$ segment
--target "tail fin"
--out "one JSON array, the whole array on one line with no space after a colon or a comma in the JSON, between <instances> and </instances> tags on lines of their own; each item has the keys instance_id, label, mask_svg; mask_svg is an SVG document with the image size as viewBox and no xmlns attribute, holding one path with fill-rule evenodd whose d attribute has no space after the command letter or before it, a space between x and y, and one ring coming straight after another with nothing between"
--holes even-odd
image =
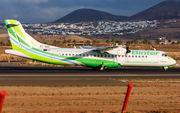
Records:
<instances>
[{"instance_id":1,"label":"tail fin","mask_svg":"<svg viewBox=\"0 0 180 113\"><path fill-rule=\"evenodd\" d=\"M20 22L16 20L14 20L8 19L10 20L5 20L5 22L10 39L11 43L11 44L14 50L20 49L24 46L30 48L57 48L57 47L44 44L41 43L37 41L28 34L25 31L22 26Z\"/></svg>"}]
</instances>

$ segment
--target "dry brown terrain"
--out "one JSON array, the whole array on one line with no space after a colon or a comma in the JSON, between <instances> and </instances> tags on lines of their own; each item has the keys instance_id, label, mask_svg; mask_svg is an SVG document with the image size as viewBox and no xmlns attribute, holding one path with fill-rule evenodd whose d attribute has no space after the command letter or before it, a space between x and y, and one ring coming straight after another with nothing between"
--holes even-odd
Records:
<instances>
[{"instance_id":1,"label":"dry brown terrain","mask_svg":"<svg viewBox=\"0 0 180 113\"><path fill-rule=\"evenodd\" d=\"M7 29L3 28L3 30L1 27L0 32L0 34L7 33Z\"/></svg>"},{"instance_id":2,"label":"dry brown terrain","mask_svg":"<svg viewBox=\"0 0 180 113\"><path fill-rule=\"evenodd\" d=\"M27 86L0 86L0 90L7 90L7 96L4 102L3 113L120 113L122 107L126 92L127 88L126 86L97 86L71 87L53 86L55 87ZM130 81L134 84L131 93L128 104L127 111L129 113L180 113L180 79L171 80L173 79L154 79L156 80L150 79L146 80L142 79L136 80L131 79ZM128 81L126 80L120 80L123 81Z\"/></svg>"},{"instance_id":3,"label":"dry brown terrain","mask_svg":"<svg viewBox=\"0 0 180 113\"><path fill-rule=\"evenodd\" d=\"M177 18L176 23L164 23L168 20L157 21L161 23L156 27L148 27L143 29L143 31L135 33L136 34L132 34L132 36L142 38L142 39L151 38L166 37L168 39L179 39L180 37L180 19L178 19Z\"/></svg>"},{"instance_id":4,"label":"dry brown terrain","mask_svg":"<svg viewBox=\"0 0 180 113\"><path fill-rule=\"evenodd\" d=\"M71 39L71 43L74 39L78 42L82 41L85 42L88 40L91 42L92 42L92 40L87 38L81 37L83 36L69 35L61 35L53 36L39 35L30 35L38 41L41 42L46 42L50 44L52 44L54 40L61 41L61 44L65 38L66 40ZM6 29L0 29L0 41L2 41L7 42L9 40L9 36Z\"/></svg>"},{"instance_id":5,"label":"dry brown terrain","mask_svg":"<svg viewBox=\"0 0 180 113\"><path fill-rule=\"evenodd\" d=\"M91 39L87 39L81 36L71 35L67 35L63 36L65 35L50 36L35 35L33 35L31 36L37 40L37 41L42 42L46 42L50 44L52 44L54 40L61 41L61 44L65 38L65 40L67 40L71 39L71 43L72 43L74 39L79 43L81 41L85 42L84 43L88 40L91 42L93 41Z\"/></svg>"},{"instance_id":6,"label":"dry brown terrain","mask_svg":"<svg viewBox=\"0 0 180 113\"><path fill-rule=\"evenodd\" d=\"M140 44L138 45L130 45L129 47L130 49L134 49L137 50L135 49L140 50L154 50L153 45L156 49L157 50L158 50L166 52L180 52L180 44L176 44L166 45L154 44L156 45L148 44Z\"/></svg>"},{"instance_id":7,"label":"dry brown terrain","mask_svg":"<svg viewBox=\"0 0 180 113\"><path fill-rule=\"evenodd\" d=\"M27 59L13 55L8 54L4 53L4 50L7 49L12 49L12 47L10 46L0 46L0 61L18 61L27 60Z\"/></svg>"}]
</instances>

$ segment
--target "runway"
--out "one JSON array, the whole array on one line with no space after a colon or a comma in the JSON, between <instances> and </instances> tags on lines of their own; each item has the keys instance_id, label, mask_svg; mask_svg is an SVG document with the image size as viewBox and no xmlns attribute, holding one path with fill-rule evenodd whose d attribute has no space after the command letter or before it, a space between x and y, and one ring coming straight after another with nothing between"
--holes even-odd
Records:
<instances>
[{"instance_id":1,"label":"runway","mask_svg":"<svg viewBox=\"0 0 180 113\"><path fill-rule=\"evenodd\" d=\"M121 79L152 79L180 79L180 68L169 68L168 71L164 71L163 69L159 68L145 68L141 67L137 68L133 67L121 67L117 68L107 69L104 71L94 71L90 68L84 67L47 67L25 66L21 66L3 65L5 66L0 66L0 85L3 86L7 86L11 85L12 86L45 86L95 86L116 85L114 86L121 85L125 85L129 84L125 81L118 80Z\"/></svg>"}]
</instances>

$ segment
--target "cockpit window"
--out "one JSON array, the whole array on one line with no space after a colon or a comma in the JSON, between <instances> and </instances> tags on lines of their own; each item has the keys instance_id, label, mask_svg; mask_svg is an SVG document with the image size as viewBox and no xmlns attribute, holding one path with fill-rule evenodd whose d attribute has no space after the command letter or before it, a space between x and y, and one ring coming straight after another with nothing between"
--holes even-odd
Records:
<instances>
[{"instance_id":1,"label":"cockpit window","mask_svg":"<svg viewBox=\"0 0 180 113\"><path fill-rule=\"evenodd\" d=\"M163 58L164 57L169 56L165 53L162 53Z\"/></svg>"}]
</instances>

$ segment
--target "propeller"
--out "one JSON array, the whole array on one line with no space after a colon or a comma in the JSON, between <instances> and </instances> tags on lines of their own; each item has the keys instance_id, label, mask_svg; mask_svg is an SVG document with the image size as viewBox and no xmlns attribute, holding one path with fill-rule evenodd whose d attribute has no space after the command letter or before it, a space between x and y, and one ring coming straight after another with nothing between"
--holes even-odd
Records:
<instances>
[{"instance_id":1,"label":"propeller","mask_svg":"<svg viewBox=\"0 0 180 113\"><path fill-rule=\"evenodd\" d=\"M129 50L129 44L126 48L126 54L131 52L131 50Z\"/></svg>"}]
</instances>

